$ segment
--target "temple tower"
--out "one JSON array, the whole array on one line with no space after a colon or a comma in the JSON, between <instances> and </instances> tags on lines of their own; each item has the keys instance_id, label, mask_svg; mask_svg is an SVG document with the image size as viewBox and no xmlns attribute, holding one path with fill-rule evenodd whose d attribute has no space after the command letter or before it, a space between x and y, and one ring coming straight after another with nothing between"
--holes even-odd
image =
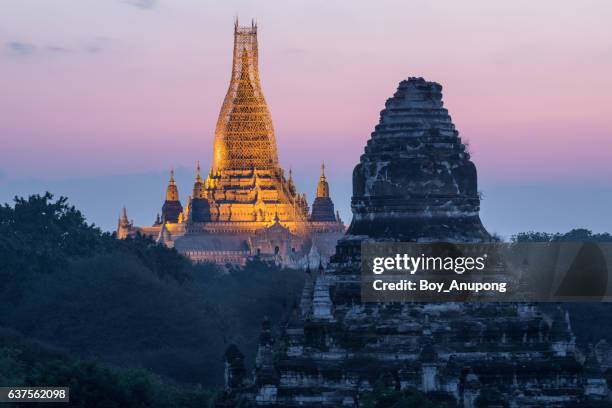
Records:
<instances>
[{"instance_id":1,"label":"temple tower","mask_svg":"<svg viewBox=\"0 0 612 408\"><path fill-rule=\"evenodd\" d=\"M225 232L253 232L273 225L277 216L283 226L290 229L292 233L304 234L307 217L307 204L297 192L291 176L286 179L284 171L279 165L274 131L271 116L261 88L258 67L257 25L253 23L249 26L239 26L236 20L234 30L233 67L229 86L218 119L215 134L212 168L203 186L202 199L207 198L210 208L210 221L235 224L222 226Z\"/></svg>"},{"instance_id":2,"label":"temple tower","mask_svg":"<svg viewBox=\"0 0 612 408\"><path fill-rule=\"evenodd\" d=\"M210 204L207 198L206 185L201 176L201 170L199 162L198 162L196 170L196 178L194 184L192 198L190 202L189 217L189 222L205 222L210 221Z\"/></svg>"},{"instance_id":3,"label":"temple tower","mask_svg":"<svg viewBox=\"0 0 612 408\"><path fill-rule=\"evenodd\" d=\"M386 101L377 124L353 173L353 195L351 203L353 218L348 234L409 241L434 241L469 242L490 240L490 236L483 226L479 217L480 199L477 188L477 170L442 101L442 85L426 81L422 78L410 78L401 82L394 95Z\"/></svg>"},{"instance_id":4,"label":"temple tower","mask_svg":"<svg viewBox=\"0 0 612 408\"><path fill-rule=\"evenodd\" d=\"M291 171L286 175L279 162L272 119L263 93L259 77L257 27L254 22L247 26L239 26L237 20L234 25L233 63L229 86L222 105L215 131L212 164L207 174L202 172L198 162L192 193L182 209L174 176L170 177L161 216L150 226L133 227L128 221L118 221L118 236L122 238L136 232L156 238L197 262L211 261L223 264L232 263L244 264L250 256L264 257L284 265L301 266L303 256L313 248L326 257L332 254L337 240L344 233L344 225L333 216L333 207L329 198L329 187L323 174L320 183L316 221L311 222L307 197L297 190Z\"/></svg>"},{"instance_id":5,"label":"temple tower","mask_svg":"<svg viewBox=\"0 0 612 408\"><path fill-rule=\"evenodd\" d=\"M228 90L222 105L215 132L213 167L213 172L225 170L271 169L278 169L278 161L274 130L270 113L261 88L258 65L257 25L253 23L246 27L240 27L236 19L234 27L233 65L231 78Z\"/></svg>"},{"instance_id":6,"label":"temple tower","mask_svg":"<svg viewBox=\"0 0 612 408\"><path fill-rule=\"evenodd\" d=\"M180 202L178 190L174 178L174 170L171 170L170 177L166 193L166 198L164 203L162 207L162 223L166 222L171 223L177 223L180 215L183 210L183 208Z\"/></svg>"},{"instance_id":7,"label":"temple tower","mask_svg":"<svg viewBox=\"0 0 612 408\"><path fill-rule=\"evenodd\" d=\"M133 226L133 224L128 218L126 207L123 206L121 214L118 220L117 237L119 239L124 239L130 236Z\"/></svg>"},{"instance_id":8,"label":"temple tower","mask_svg":"<svg viewBox=\"0 0 612 408\"><path fill-rule=\"evenodd\" d=\"M336 216L334 210L334 205L329 194L329 186L325 174L325 165L322 163L321 170L321 175L317 187L317 191L315 201L313 202L310 220L318 222L336 222Z\"/></svg>"}]
</instances>

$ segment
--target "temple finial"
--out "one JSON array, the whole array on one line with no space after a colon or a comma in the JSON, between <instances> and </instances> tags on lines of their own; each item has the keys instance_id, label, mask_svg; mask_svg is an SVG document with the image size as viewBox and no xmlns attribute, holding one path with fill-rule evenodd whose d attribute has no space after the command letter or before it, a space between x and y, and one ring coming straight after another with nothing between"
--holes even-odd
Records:
<instances>
[{"instance_id":1,"label":"temple finial","mask_svg":"<svg viewBox=\"0 0 612 408\"><path fill-rule=\"evenodd\" d=\"M329 185L326 179L325 172L325 166L324 161L321 166L321 174L317 187L317 197L329 197Z\"/></svg>"},{"instance_id":2,"label":"temple finial","mask_svg":"<svg viewBox=\"0 0 612 408\"><path fill-rule=\"evenodd\" d=\"M170 176L166 192L166 201L179 201L179 198L178 189L175 182L174 175L174 168L172 168L170 172ZM162 209L162 212L164 212L164 214L162 218L168 218L167 214L165 214L165 210ZM174 219L175 217L173 216L169 219Z\"/></svg>"},{"instance_id":3,"label":"temple finial","mask_svg":"<svg viewBox=\"0 0 612 408\"><path fill-rule=\"evenodd\" d=\"M201 181L201 172L200 163L198 159L197 163L196 172L196 179L197 181Z\"/></svg>"}]
</instances>

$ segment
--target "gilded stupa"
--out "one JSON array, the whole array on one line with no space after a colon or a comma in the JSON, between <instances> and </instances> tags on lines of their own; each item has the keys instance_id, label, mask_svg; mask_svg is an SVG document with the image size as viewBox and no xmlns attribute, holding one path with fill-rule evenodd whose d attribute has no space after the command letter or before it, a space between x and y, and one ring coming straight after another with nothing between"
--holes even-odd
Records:
<instances>
[{"instance_id":1,"label":"gilded stupa","mask_svg":"<svg viewBox=\"0 0 612 408\"><path fill-rule=\"evenodd\" d=\"M136 227L125 222L119 222L118 236L125 237L137 232L155 237L158 241L175 248L195 261L212 261L222 263L242 263L251 256L273 257L285 264L325 261L333 252L336 240L342 236L344 227L329 197L329 186L323 171L320 178L312 214L310 214L306 196L297 191L291 170L287 173L280 167L272 118L261 87L258 59L257 25L253 22L250 26L240 26L236 20L234 27L233 65L228 90L223 102L215 129L212 166L204 179L198 162L192 194L184 208L180 203L178 189L171 174L161 215L152 227Z\"/></svg>"},{"instance_id":2,"label":"gilded stupa","mask_svg":"<svg viewBox=\"0 0 612 408\"><path fill-rule=\"evenodd\" d=\"M277 218L294 233L303 229L308 210L305 200L298 194L291 178L287 179L279 164L274 130L270 113L261 88L258 65L257 26L241 27L236 23L234 33L233 67L229 87L220 112L216 128L213 155L213 164L206 181L205 196L211 204L211 217L212 221L241 223L235 226L250 231L258 230Z\"/></svg>"}]
</instances>

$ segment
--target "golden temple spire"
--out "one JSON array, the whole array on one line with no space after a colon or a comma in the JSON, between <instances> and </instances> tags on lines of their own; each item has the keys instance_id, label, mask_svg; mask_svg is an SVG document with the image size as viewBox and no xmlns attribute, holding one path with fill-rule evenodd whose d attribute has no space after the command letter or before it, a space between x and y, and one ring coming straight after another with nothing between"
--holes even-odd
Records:
<instances>
[{"instance_id":1,"label":"golden temple spire","mask_svg":"<svg viewBox=\"0 0 612 408\"><path fill-rule=\"evenodd\" d=\"M118 221L117 236L118 239L124 239L128 237L132 232L133 224L128 218L126 207L124 206L121 213L120 217Z\"/></svg>"},{"instance_id":2,"label":"golden temple spire","mask_svg":"<svg viewBox=\"0 0 612 408\"><path fill-rule=\"evenodd\" d=\"M179 201L179 198L178 189L175 183L174 176L174 169L171 169L170 173L170 177L167 189L166 196L166 201Z\"/></svg>"},{"instance_id":3,"label":"golden temple spire","mask_svg":"<svg viewBox=\"0 0 612 408\"><path fill-rule=\"evenodd\" d=\"M129 223L128 215L127 214L127 210L125 206L123 206L122 211L120 217L120 222Z\"/></svg>"},{"instance_id":4,"label":"golden temple spire","mask_svg":"<svg viewBox=\"0 0 612 408\"><path fill-rule=\"evenodd\" d=\"M215 132L215 139L213 153L213 168L215 173L220 170L272 169L278 168L277 150L271 116L261 88L258 66L257 26L253 20L250 26L239 26L236 18L234 28L234 45L232 74L228 90L221 108Z\"/></svg>"},{"instance_id":5,"label":"golden temple spire","mask_svg":"<svg viewBox=\"0 0 612 408\"><path fill-rule=\"evenodd\" d=\"M325 167L324 163L322 163L321 168L321 174L319 182L317 186L317 197L329 197L329 185L326 179L325 172Z\"/></svg>"},{"instance_id":6,"label":"golden temple spire","mask_svg":"<svg viewBox=\"0 0 612 408\"><path fill-rule=\"evenodd\" d=\"M198 199L205 198L205 189L206 187L202 180L201 173L200 163L198 160L196 170L196 178L193 189L193 197L194 199Z\"/></svg>"},{"instance_id":7,"label":"golden temple spire","mask_svg":"<svg viewBox=\"0 0 612 408\"><path fill-rule=\"evenodd\" d=\"M200 163L198 159L197 163L196 172L196 180L197 182L201 182L202 181L201 172Z\"/></svg>"}]
</instances>

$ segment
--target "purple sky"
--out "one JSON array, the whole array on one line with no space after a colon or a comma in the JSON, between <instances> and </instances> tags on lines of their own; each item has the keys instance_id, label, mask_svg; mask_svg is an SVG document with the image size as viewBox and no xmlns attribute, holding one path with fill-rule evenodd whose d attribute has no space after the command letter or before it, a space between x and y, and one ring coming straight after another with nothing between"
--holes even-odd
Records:
<instances>
[{"instance_id":1,"label":"purple sky","mask_svg":"<svg viewBox=\"0 0 612 408\"><path fill-rule=\"evenodd\" d=\"M331 179L341 183L336 201L348 218L348 179L384 104L402 78L419 75L443 84L445 103L464 140L469 140L485 194L488 186L566 186L569 193L584 185L602 185L609 198L612 187L612 1L553 1L431 1L326 1L80 0L3 0L0 6L0 198L5 199L32 180L51 186L73 178L98 180L105 177L164 172L171 167L193 168L198 159L206 169L210 163L215 123L230 75L233 20L237 13L245 24L254 16L259 23L260 65L263 88L274 119L282 166L293 167L303 184L298 187L311 194L321 161L326 160ZM607 198L595 212L612 219L612 199ZM187 195L190 182L187 178L180 194ZM114 221L117 208L107 208ZM101 214L98 223L111 225ZM512 230L508 222L500 230Z\"/></svg>"}]
</instances>

